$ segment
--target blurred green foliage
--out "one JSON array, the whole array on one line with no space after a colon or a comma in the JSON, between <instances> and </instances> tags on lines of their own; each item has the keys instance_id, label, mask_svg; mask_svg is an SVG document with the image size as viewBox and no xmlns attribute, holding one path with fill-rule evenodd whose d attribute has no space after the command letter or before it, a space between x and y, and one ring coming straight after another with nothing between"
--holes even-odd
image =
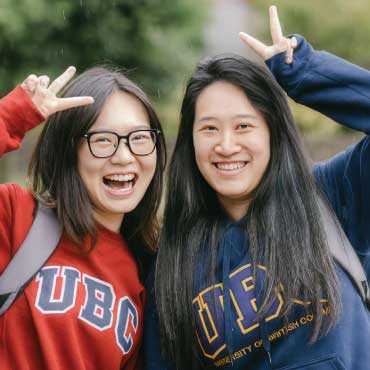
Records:
<instances>
[{"instance_id":1,"label":"blurred green foliage","mask_svg":"<svg viewBox=\"0 0 370 370\"><path fill-rule=\"evenodd\" d=\"M0 93L4 94L31 72L47 74L52 78L58 75L69 65L74 65L81 71L93 65L103 62L120 66L128 69L132 78L140 83L150 95L169 96L173 88L186 72L202 46L202 30L205 14L205 5L195 0L15 0L0 0Z\"/></svg>"},{"instance_id":2,"label":"blurred green foliage","mask_svg":"<svg viewBox=\"0 0 370 370\"><path fill-rule=\"evenodd\" d=\"M217 3L213 0L12 0L0 0L0 95L4 94L31 73L48 75L53 78L60 74L68 65L75 65L80 72L93 65L104 63L117 65L128 70L131 78L139 83L154 101L162 119L169 143L174 139L178 122L178 113L185 79L189 75L203 48L204 27L209 12ZM308 1L280 0L273 2L277 6L284 33L301 33L318 49L324 49L365 67L370 67L370 48L366 47L370 39L370 24L369 20L370 4L369 0L312 0ZM305 133L312 135L331 135L338 130L338 125L329 123L318 113L293 103L292 107L296 120ZM14 177L14 169L27 163L32 144L27 137L24 149L0 161L0 181L11 180L20 182L24 175L24 168ZM267 43L271 42L267 7L272 4L271 0L244 0L250 5L260 10L263 33L256 36ZM27 136L35 136L38 130Z\"/></svg>"},{"instance_id":3,"label":"blurred green foliage","mask_svg":"<svg viewBox=\"0 0 370 370\"><path fill-rule=\"evenodd\" d=\"M80 72L99 63L118 66L126 70L129 77L141 85L159 108L161 118L170 129L177 124L178 97L184 76L188 75L203 48L203 28L207 15L207 2L192 0L15 0L0 0L0 91L1 97L32 73L39 75L46 74L52 79L58 76L70 65L75 65ZM13 181L24 183L25 165L28 161L33 143L39 132L39 128L29 134L23 144L23 149L5 156L0 162L0 182Z\"/></svg>"},{"instance_id":4,"label":"blurred green foliage","mask_svg":"<svg viewBox=\"0 0 370 370\"><path fill-rule=\"evenodd\" d=\"M366 45L370 44L370 24L369 20L370 4L369 0L312 0L308 1L286 0L273 1L269 0L251 0L247 2L256 7L260 12L263 21L262 34L258 35L264 42L270 44L271 40L269 25L268 8L271 4L277 6L280 20L284 34L300 33L313 45L315 49L326 50L341 57L366 68L370 68L370 48ZM325 122L330 120L317 113L292 103L293 113L299 125L304 132L315 135L326 135L345 130L338 125Z\"/></svg>"}]
</instances>

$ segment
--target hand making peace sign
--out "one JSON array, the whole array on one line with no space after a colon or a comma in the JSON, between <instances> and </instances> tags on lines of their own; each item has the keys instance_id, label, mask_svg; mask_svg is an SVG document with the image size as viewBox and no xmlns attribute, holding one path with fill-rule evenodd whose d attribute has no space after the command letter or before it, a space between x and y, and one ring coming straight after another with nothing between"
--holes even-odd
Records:
<instances>
[{"instance_id":1,"label":"hand making peace sign","mask_svg":"<svg viewBox=\"0 0 370 370\"><path fill-rule=\"evenodd\" d=\"M93 103L94 99L91 97L86 96L80 97L58 98L57 94L68 82L72 78L76 71L75 67L72 66L67 68L65 72L57 78L49 85L50 81L49 77L45 75L38 77L36 75L32 74L25 79L21 85L31 98L33 102L40 111L46 118L56 112L79 106L86 105Z\"/></svg>"},{"instance_id":2,"label":"hand making peace sign","mask_svg":"<svg viewBox=\"0 0 370 370\"><path fill-rule=\"evenodd\" d=\"M258 40L247 34L243 32L239 33L240 38L261 57L266 60L282 52L286 52L285 60L288 64L292 63L293 59L293 51L297 45L297 41L295 37L289 38L284 37L282 31L278 15L276 6L271 6L269 9L270 25L270 29L273 43L270 47L264 44Z\"/></svg>"}]
</instances>

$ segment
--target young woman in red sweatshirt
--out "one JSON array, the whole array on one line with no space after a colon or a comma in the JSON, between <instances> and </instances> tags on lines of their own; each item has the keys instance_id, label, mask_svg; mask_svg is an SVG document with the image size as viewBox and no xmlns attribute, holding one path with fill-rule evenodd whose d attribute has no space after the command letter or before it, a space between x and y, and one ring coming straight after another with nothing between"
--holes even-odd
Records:
<instances>
[{"instance_id":1,"label":"young woman in red sweatshirt","mask_svg":"<svg viewBox=\"0 0 370 370\"><path fill-rule=\"evenodd\" d=\"M156 213L160 200L165 154L165 144L162 136L160 123L145 93L135 84L119 72L102 68L90 69L65 86L74 74L74 67L70 67L50 85L48 76L29 76L24 83L0 101L0 156L18 148L26 132L46 120L30 163L27 190L15 184L0 184L0 275L25 238L33 221L36 199L42 204L53 208L63 228L63 235L54 253L9 309L0 318L0 369L5 370L49 369L54 370L77 369L81 370L100 369L137 369L141 367L138 355L142 334L142 319L145 291L141 283L148 251L156 245L157 227ZM63 99L56 96L64 88Z\"/></svg>"}]
</instances>

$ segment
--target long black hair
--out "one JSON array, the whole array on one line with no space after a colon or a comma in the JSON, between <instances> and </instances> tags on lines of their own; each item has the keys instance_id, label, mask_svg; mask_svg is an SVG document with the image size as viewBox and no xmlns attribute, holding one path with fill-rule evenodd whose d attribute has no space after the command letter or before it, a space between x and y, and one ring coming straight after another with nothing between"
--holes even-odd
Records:
<instances>
[{"instance_id":1,"label":"long black hair","mask_svg":"<svg viewBox=\"0 0 370 370\"><path fill-rule=\"evenodd\" d=\"M64 97L81 96L91 96L95 99L93 104L58 112L49 117L41 133L30 163L28 171L29 185L36 198L46 205L54 207L67 235L79 246L83 246L87 236L90 237L92 248L96 239L97 227L93 215L93 209L86 189L78 172L77 159L77 153L82 137L96 121L108 97L115 91L122 91L130 94L139 100L147 111L152 128L161 129L161 124L148 98L141 88L125 76L120 70L106 67L95 67L86 71L69 83L60 96ZM158 231L157 211L161 200L166 153L164 137L160 135L157 142L157 161L154 176L143 198L135 209L124 217L121 231L140 266L147 258L145 251L155 250L157 245Z\"/></svg>"},{"instance_id":2,"label":"long black hair","mask_svg":"<svg viewBox=\"0 0 370 370\"><path fill-rule=\"evenodd\" d=\"M284 314L286 320L294 302L289 298L300 297L304 302L311 301L310 310L316 318L313 328L312 340L316 340L320 333L325 332L335 323L341 307L334 265L328 247L320 209L323 200L313 177L284 92L267 69L239 56L231 55L207 59L199 64L188 82L182 104L179 132L169 168L168 190L156 272L156 294L163 348L166 356L175 363L178 369L196 368L197 343L192 308L194 289L193 285L200 254L210 256L210 274L215 272L217 257L217 242L221 233L223 212L214 190L207 184L196 165L192 134L197 96L209 85L217 81L225 81L241 88L254 107L262 114L268 126L270 135L270 158L268 166L260 182L254 191L243 223L249 238L249 249L254 267L261 262L268 270L258 314L261 318L269 309L275 298L275 287L284 286L285 307ZM331 313L327 320L323 320L323 297L329 300ZM209 241L205 246L204 239Z\"/></svg>"}]
</instances>

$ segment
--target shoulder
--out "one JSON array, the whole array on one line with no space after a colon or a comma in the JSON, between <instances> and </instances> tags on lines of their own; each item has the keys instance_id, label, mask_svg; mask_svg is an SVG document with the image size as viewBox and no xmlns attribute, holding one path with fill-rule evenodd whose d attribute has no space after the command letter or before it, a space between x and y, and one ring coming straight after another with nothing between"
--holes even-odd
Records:
<instances>
[{"instance_id":1,"label":"shoulder","mask_svg":"<svg viewBox=\"0 0 370 370\"><path fill-rule=\"evenodd\" d=\"M22 243L30 228L33 221L33 214L35 207L35 201L32 193L16 184L0 184L0 247L0 270L1 272L12 256Z\"/></svg>"},{"instance_id":2,"label":"shoulder","mask_svg":"<svg viewBox=\"0 0 370 370\"><path fill-rule=\"evenodd\" d=\"M22 216L26 217L30 215L32 221L32 216L35 206L35 200L32 194L29 190L23 188L17 184L0 184L0 201L1 207L0 216L0 220L5 218L10 219L9 218L13 219L18 217L23 218Z\"/></svg>"}]
</instances>

